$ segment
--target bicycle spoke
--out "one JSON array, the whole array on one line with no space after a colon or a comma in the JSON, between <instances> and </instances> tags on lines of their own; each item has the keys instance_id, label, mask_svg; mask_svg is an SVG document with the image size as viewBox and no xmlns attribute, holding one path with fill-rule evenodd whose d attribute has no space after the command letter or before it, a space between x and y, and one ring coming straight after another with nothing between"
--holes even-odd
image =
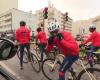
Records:
<instances>
[{"instance_id":1,"label":"bicycle spoke","mask_svg":"<svg viewBox=\"0 0 100 80\"><path fill-rule=\"evenodd\" d=\"M84 71L81 73L80 73L79 77L80 75L80 79L77 80L100 80L100 75L99 77L100 73L100 70L99 69L91 68L89 70L88 68L86 73L86 71ZM88 72L88 75L87 73Z\"/></svg>"},{"instance_id":2,"label":"bicycle spoke","mask_svg":"<svg viewBox=\"0 0 100 80\"><path fill-rule=\"evenodd\" d=\"M60 65L57 63L54 65L54 60L52 59L47 59L46 61L44 60L42 67L42 71L45 77L50 80L57 80L59 76L58 73Z\"/></svg>"}]
</instances>

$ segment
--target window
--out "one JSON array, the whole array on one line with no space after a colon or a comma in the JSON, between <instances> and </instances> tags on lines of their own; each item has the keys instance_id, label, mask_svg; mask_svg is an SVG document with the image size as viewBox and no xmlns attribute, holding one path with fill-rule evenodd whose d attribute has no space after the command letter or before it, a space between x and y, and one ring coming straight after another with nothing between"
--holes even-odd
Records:
<instances>
[{"instance_id":1,"label":"window","mask_svg":"<svg viewBox=\"0 0 100 80\"><path fill-rule=\"evenodd\" d=\"M11 27L11 24L7 24L9 25L6 25L6 27Z\"/></svg>"},{"instance_id":2,"label":"window","mask_svg":"<svg viewBox=\"0 0 100 80\"><path fill-rule=\"evenodd\" d=\"M5 23L12 21L11 20L11 18L6 20L5 19Z\"/></svg>"},{"instance_id":3,"label":"window","mask_svg":"<svg viewBox=\"0 0 100 80\"><path fill-rule=\"evenodd\" d=\"M9 13L4 16L7 17L11 16L11 13Z\"/></svg>"}]
</instances>

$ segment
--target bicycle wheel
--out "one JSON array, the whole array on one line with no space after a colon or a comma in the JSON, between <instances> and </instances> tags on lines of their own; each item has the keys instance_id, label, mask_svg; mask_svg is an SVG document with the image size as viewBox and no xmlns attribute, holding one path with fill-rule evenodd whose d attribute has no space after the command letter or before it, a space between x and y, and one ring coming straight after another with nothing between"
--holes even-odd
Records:
<instances>
[{"instance_id":1,"label":"bicycle wheel","mask_svg":"<svg viewBox=\"0 0 100 80\"><path fill-rule=\"evenodd\" d=\"M24 63L28 63L29 61L27 55L28 57L27 52L28 51L24 51L23 60ZM18 50L17 54L19 61L20 59L20 51Z\"/></svg>"},{"instance_id":2,"label":"bicycle wheel","mask_svg":"<svg viewBox=\"0 0 100 80\"><path fill-rule=\"evenodd\" d=\"M57 62L55 65L54 64L54 62L56 61L53 59L46 59L43 61L42 68L42 72L45 77L49 80L57 80L59 76L58 74L59 72L58 73L60 66L61 65ZM54 66L54 68L52 70L52 68L53 64Z\"/></svg>"},{"instance_id":3,"label":"bicycle wheel","mask_svg":"<svg viewBox=\"0 0 100 80\"><path fill-rule=\"evenodd\" d=\"M31 63L32 67L36 72L40 72L41 69L39 61L37 57L32 53L31 54Z\"/></svg>"},{"instance_id":4,"label":"bicycle wheel","mask_svg":"<svg viewBox=\"0 0 100 80\"><path fill-rule=\"evenodd\" d=\"M87 68L86 70L88 71L86 72L85 70L83 70L79 73L79 75L78 75L77 80L100 80L100 69L97 69L97 68ZM89 75L91 75L89 76ZM87 73L88 72L88 73ZM89 75L88 75L89 74Z\"/></svg>"},{"instance_id":5,"label":"bicycle wheel","mask_svg":"<svg viewBox=\"0 0 100 80\"><path fill-rule=\"evenodd\" d=\"M36 51L36 55L40 61L41 57L41 54L39 48L37 47L35 51Z\"/></svg>"}]
</instances>

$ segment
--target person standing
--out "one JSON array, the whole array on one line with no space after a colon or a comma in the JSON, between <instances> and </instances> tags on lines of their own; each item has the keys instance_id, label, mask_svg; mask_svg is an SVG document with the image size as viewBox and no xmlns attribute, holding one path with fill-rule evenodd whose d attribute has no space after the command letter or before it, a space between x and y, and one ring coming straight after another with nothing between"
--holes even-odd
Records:
<instances>
[{"instance_id":1,"label":"person standing","mask_svg":"<svg viewBox=\"0 0 100 80\"><path fill-rule=\"evenodd\" d=\"M23 55L24 55L24 48L26 48L28 53L28 58L31 55L29 54L29 49L30 49L29 41L30 42L30 30L26 27L26 22L25 21L20 21L20 28L19 28L16 30L16 39L19 42L19 46L20 46L20 67L21 67L21 71L23 69ZM30 59L30 58L29 58ZM29 61L30 61L30 60Z\"/></svg>"},{"instance_id":2,"label":"person standing","mask_svg":"<svg viewBox=\"0 0 100 80\"><path fill-rule=\"evenodd\" d=\"M40 62L43 62L43 53L45 52L45 48L47 43L46 37L46 33L42 31L42 29L40 27L38 28L37 29L36 41L36 45L38 45L40 50L41 55L41 59ZM40 43L38 43L39 40Z\"/></svg>"}]
</instances>

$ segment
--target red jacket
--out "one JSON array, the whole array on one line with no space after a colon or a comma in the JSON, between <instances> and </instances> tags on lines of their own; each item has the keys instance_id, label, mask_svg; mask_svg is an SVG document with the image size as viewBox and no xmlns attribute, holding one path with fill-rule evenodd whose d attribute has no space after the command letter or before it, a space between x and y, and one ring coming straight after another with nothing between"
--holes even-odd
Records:
<instances>
[{"instance_id":1,"label":"red jacket","mask_svg":"<svg viewBox=\"0 0 100 80\"><path fill-rule=\"evenodd\" d=\"M37 33L36 38L36 43L38 43L38 39L42 45L43 42L44 43L46 44L47 42L46 37L46 33L41 31Z\"/></svg>"},{"instance_id":2,"label":"red jacket","mask_svg":"<svg viewBox=\"0 0 100 80\"><path fill-rule=\"evenodd\" d=\"M16 30L16 40L19 41L20 44L25 44L30 42L30 30L24 26L21 26L20 28Z\"/></svg>"},{"instance_id":3,"label":"red jacket","mask_svg":"<svg viewBox=\"0 0 100 80\"><path fill-rule=\"evenodd\" d=\"M91 42L92 42L92 45L95 46L100 47L100 33L99 33L95 31L90 35L90 37L88 39L81 43L85 45L86 43Z\"/></svg>"},{"instance_id":4,"label":"red jacket","mask_svg":"<svg viewBox=\"0 0 100 80\"><path fill-rule=\"evenodd\" d=\"M63 37L63 39L61 41L57 39L59 38L55 37L53 41L54 44L50 45L47 45L47 50L49 53L52 49L55 43L55 45L57 45L60 50L65 56L72 55L78 55L79 51L79 48L77 43L74 39L69 32L62 31L61 33Z\"/></svg>"}]
</instances>

